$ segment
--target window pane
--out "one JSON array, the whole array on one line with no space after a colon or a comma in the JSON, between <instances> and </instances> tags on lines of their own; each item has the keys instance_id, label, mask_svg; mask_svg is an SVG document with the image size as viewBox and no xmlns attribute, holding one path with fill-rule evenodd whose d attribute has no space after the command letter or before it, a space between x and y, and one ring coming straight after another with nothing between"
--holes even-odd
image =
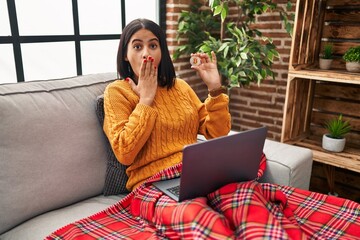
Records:
<instances>
[{"instance_id":1,"label":"window pane","mask_svg":"<svg viewBox=\"0 0 360 240\"><path fill-rule=\"evenodd\" d=\"M121 31L121 6L119 0L101 0L103 1L95 0L78 0L79 18L80 34L119 34Z\"/></svg>"},{"instance_id":2,"label":"window pane","mask_svg":"<svg viewBox=\"0 0 360 240\"><path fill-rule=\"evenodd\" d=\"M13 83L17 82L16 71L12 44L0 44L0 53L1 51L0 58L0 83Z\"/></svg>"},{"instance_id":3,"label":"window pane","mask_svg":"<svg viewBox=\"0 0 360 240\"><path fill-rule=\"evenodd\" d=\"M137 18L146 18L151 20L159 24L159 4L158 0L127 0L125 1L126 13L126 23L128 23L133 20Z\"/></svg>"},{"instance_id":4,"label":"window pane","mask_svg":"<svg viewBox=\"0 0 360 240\"><path fill-rule=\"evenodd\" d=\"M26 81L33 80L42 80L75 76L77 75L76 67L76 63L75 46L74 42L55 42L53 43L33 43L21 44L21 47L23 59L24 73Z\"/></svg>"},{"instance_id":5,"label":"window pane","mask_svg":"<svg viewBox=\"0 0 360 240\"><path fill-rule=\"evenodd\" d=\"M0 36L9 36L11 35L11 31L9 21L8 11L7 4L5 0L0 0Z\"/></svg>"},{"instance_id":6,"label":"window pane","mask_svg":"<svg viewBox=\"0 0 360 240\"><path fill-rule=\"evenodd\" d=\"M19 30L19 35L65 35L74 34L73 26L72 1L70 0L53 1L45 0L16 0L16 7L18 20Z\"/></svg>"},{"instance_id":7,"label":"window pane","mask_svg":"<svg viewBox=\"0 0 360 240\"><path fill-rule=\"evenodd\" d=\"M116 72L116 59L119 40L106 40L102 41L87 41L81 42L82 66L83 74L99 73L106 72Z\"/></svg>"}]
</instances>

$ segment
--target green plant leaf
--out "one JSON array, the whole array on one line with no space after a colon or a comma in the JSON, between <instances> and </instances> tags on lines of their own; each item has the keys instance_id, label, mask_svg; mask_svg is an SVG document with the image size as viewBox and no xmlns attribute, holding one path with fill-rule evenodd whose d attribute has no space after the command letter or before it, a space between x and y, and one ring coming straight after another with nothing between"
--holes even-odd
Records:
<instances>
[{"instance_id":1,"label":"green plant leaf","mask_svg":"<svg viewBox=\"0 0 360 240\"><path fill-rule=\"evenodd\" d=\"M227 3L228 2L222 2L222 6L223 6L221 13L221 21L224 22L228 14L229 10Z\"/></svg>"},{"instance_id":2,"label":"green plant leaf","mask_svg":"<svg viewBox=\"0 0 360 240\"><path fill-rule=\"evenodd\" d=\"M238 58L236 62L236 67L239 67L240 66L242 62L241 58Z\"/></svg>"},{"instance_id":3,"label":"green plant leaf","mask_svg":"<svg viewBox=\"0 0 360 240\"><path fill-rule=\"evenodd\" d=\"M216 6L214 9L213 14L215 16L221 13L223 9L223 6L222 5L218 5L220 6Z\"/></svg>"},{"instance_id":4,"label":"green plant leaf","mask_svg":"<svg viewBox=\"0 0 360 240\"><path fill-rule=\"evenodd\" d=\"M218 50L218 52L219 52L223 51L227 46L228 48L229 43L227 42L226 42L222 43L222 44Z\"/></svg>"},{"instance_id":5,"label":"green plant leaf","mask_svg":"<svg viewBox=\"0 0 360 240\"><path fill-rule=\"evenodd\" d=\"M286 7L287 10L290 11L292 7L292 5L291 1L288 1Z\"/></svg>"},{"instance_id":6,"label":"green plant leaf","mask_svg":"<svg viewBox=\"0 0 360 240\"><path fill-rule=\"evenodd\" d=\"M240 53L241 58L245 60L248 59L247 54L243 52Z\"/></svg>"},{"instance_id":7,"label":"green plant leaf","mask_svg":"<svg viewBox=\"0 0 360 240\"><path fill-rule=\"evenodd\" d=\"M224 50L224 55L223 53L224 58L226 58L230 48L231 47L227 46L226 47Z\"/></svg>"},{"instance_id":8,"label":"green plant leaf","mask_svg":"<svg viewBox=\"0 0 360 240\"><path fill-rule=\"evenodd\" d=\"M205 52L205 53L211 51L211 48L208 46L204 45L200 47L200 51Z\"/></svg>"}]
</instances>

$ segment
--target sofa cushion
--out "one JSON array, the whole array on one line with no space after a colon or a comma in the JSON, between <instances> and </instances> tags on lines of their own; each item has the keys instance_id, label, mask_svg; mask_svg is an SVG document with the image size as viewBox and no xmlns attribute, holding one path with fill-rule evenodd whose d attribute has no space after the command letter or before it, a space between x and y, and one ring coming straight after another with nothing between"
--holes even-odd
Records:
<instances>
[{"instance_id":1,"label":"sofa cushion","mask_svg":"<svg viewBox=\"0 0 360 240\"><path fill-rule=\"evenodd\" d=\"M126 183L128 179L126 172L126 166L120 163L117 159L114 153L108 140L106 140L107 144L106 143L107 151L107 165L105 182L103 192L105 196L111 195L115 195L123 193L127 193L129 192L126 188ZM103 95L97 96L96 105L96 113L98 117L101 126L103 126L105 112L104 114L104 99Z\"/></svg>"},{"instance_id":2,"label":"sofa cushion","mask_svg":"<svg viewBox=\"0 0 360 240\"><path fill-rule=\"evenodd\" d=\"M106 86L117 77L115 73L108 73L104 74L96 74L65 79L7 84L0 84L0 217L0 234L22 222L42 213L71 204L102 193L105 177L107 152L106 147L106 140L95 113L95 100L98 95L102 94Z\"/></svg>"}]
</instances>

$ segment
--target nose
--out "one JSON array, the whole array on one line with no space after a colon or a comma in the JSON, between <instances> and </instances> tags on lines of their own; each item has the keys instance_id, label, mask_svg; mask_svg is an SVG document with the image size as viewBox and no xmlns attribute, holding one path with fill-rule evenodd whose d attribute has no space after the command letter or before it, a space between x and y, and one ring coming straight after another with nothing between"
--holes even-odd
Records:
<instances>
[{"instance_id":1,"label":"nose","mask_svg":"<svg viewBox=\"0 0 360 240\"><path fill-rule=\"evenodd\" d=\"M143 51L143 59L147 59L150 55L148 50L146 46Z\"/></svg>"}]
</instances>

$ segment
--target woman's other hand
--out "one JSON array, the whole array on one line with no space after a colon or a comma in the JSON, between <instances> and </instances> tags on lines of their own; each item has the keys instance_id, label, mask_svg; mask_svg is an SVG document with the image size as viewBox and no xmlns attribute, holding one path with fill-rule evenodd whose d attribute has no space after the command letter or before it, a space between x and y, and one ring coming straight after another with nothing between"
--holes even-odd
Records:
<instances>
[{"instance_id":1,"label":"woman's other hand","mask_svg":"<svg viewBox=\"0 0 360 240\"><path fill-rule=\"evenodd\" d=\"M199 57L201 60L201 64L197 66L194 65L190 67L194 69L198 72L198 73L201 78L207 86L209 91L220 88L221 86L221 79L217 66L217 61L215 53L212 50L211 54L211 58L205 53L194 53L190 55L193 57Z\"/></svg>"}]
</instances>

